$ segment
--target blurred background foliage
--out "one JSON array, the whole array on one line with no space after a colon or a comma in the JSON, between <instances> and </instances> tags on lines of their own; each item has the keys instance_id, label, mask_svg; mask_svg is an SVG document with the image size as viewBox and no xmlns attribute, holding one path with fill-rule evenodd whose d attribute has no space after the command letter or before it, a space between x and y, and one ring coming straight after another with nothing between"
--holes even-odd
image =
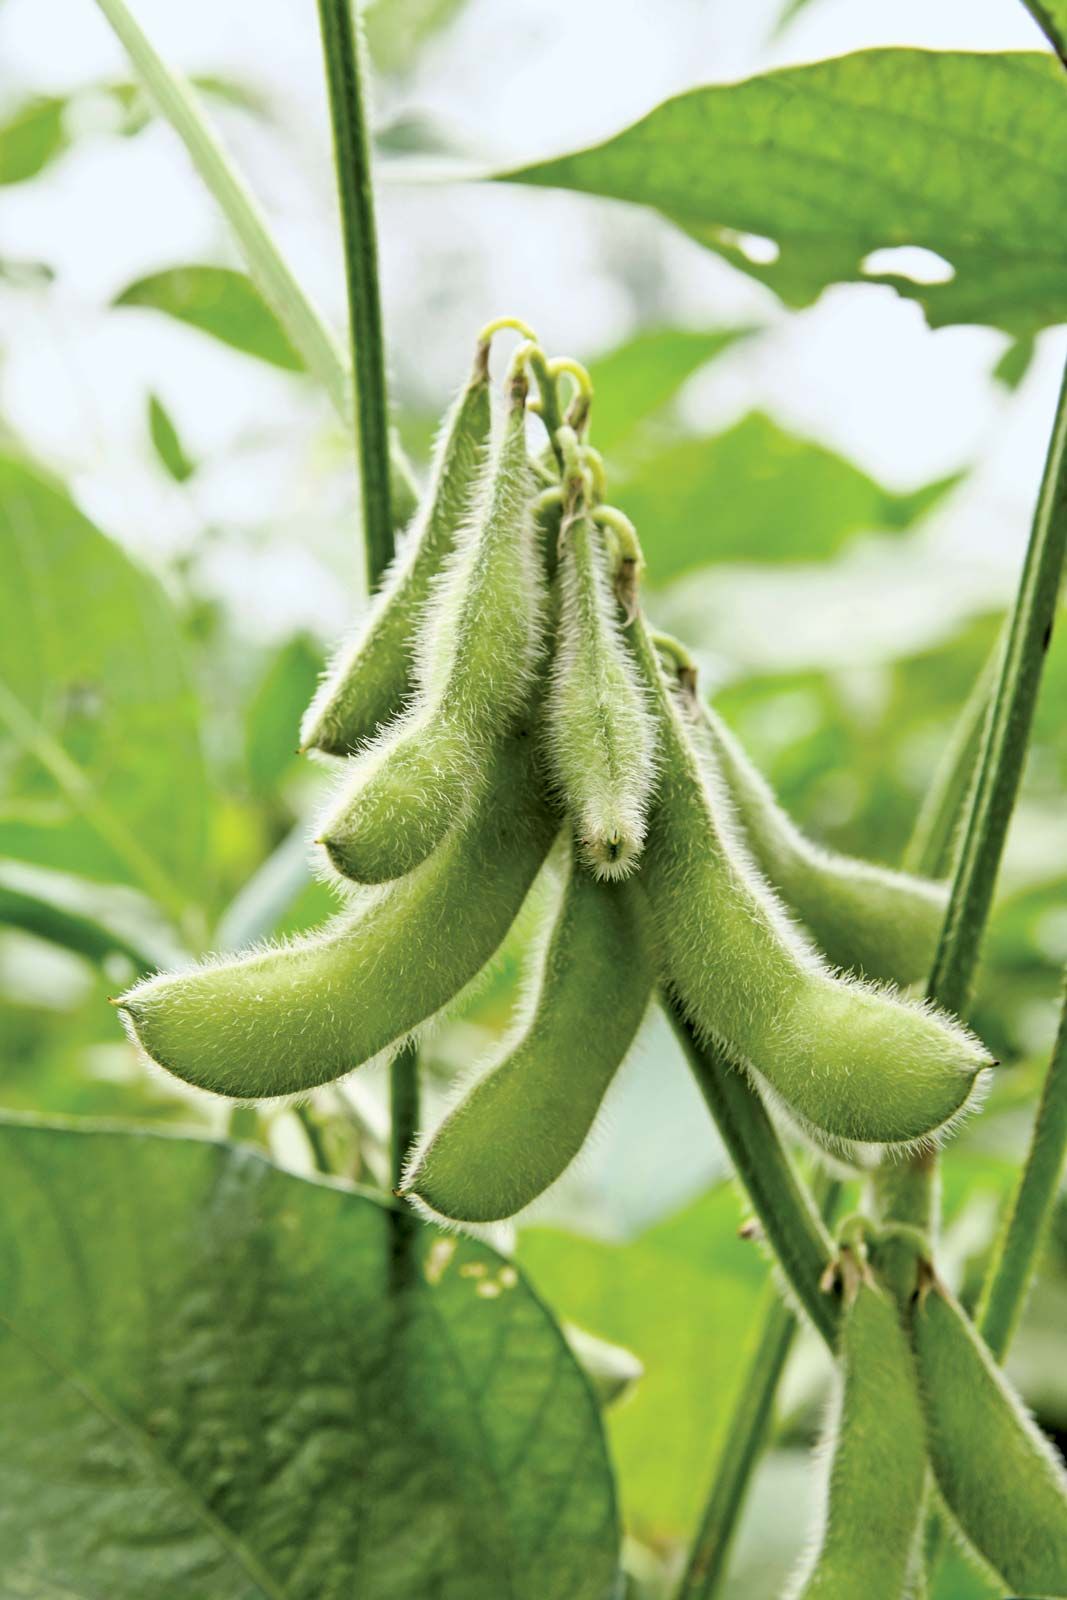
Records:
<instances>
[{"instance_id":1,"label":"blurred background foliage","mask_svg":"<svg viewBox=\"0 0 1067 1600\"><path fill-rule=\"evenodd\" d=\"M388 162L399 155L530 149L548 111L555 144L593 138L676 87L880 41L1032 48L1034 31L1011 0L937 8L813 4L738 8L673 0L631 8L505 5L504 0L376 0L367 13L383 171L380 205L394 406L402 435L420 466L478 324L505 309L533 320L548 345L589 361L599 392L593 428L617 499L638 523L650 562L648 607L697 649L705 686L797 819L818 839L887 862L899 861L929 778L994 638L1021 556L1048 428L1062 335L1016 345L988 328L926 329L919 307L883 287L838 287L800 313L648 214L579 197L503 188L414 191L389 185ZM4 1107L223 1129L226 1108L149 1071L134 1057L103 1000L138 968L316 923L332 903L307 871L306 826L325 780L294 753L296 725L327 652L359 602L360 565L347 441L249 281L169 131L155 123L91 6L67 8L60 40L57 5L7 0L0 12L0 187L0 534L0 987ZM664 1596L720 1450L768 1278L759 1247L736 1237L741 1213L714 1135L662 1022L653 1017L615 1089L593 1147L520 1233L517 1251L557 1314L635 1354L644 1371L610 1410L633 1600ZM1058 637L1048 664L1034 743L982 971L975 1025L1004 1062L988 1105L947 1152L945 1260L965 1294L976 1288L1000 1200L1024 1146L1067 953L1067 644ZM298 270L338 318L341 292L314 31L292 0L260 5L253 39L238 6L145 4L138 9L163 50L191 72L275 218ZM801 1339L789 1368L773 1450L761 1468L733 1565L729 1595L774 1595L803 1538L811 1486L805 1451L817 1431L828 1372L815 1342ZM1045 1426L1067 1438L1067 1206L1011 1363ZM430 1115L452 1077L506 1024L526 954L526 918L474 1000L435 1034L424 1053ZM315 1097L310 1114L339 1171L382 1176L385 1082L373 1070ZM313 1166L307 1135L290 1109L243 1116L240 1130L297 1171ZM943 1600L992 1593L955 1557L937 1589Z\"/></svg>"}]
</instances>

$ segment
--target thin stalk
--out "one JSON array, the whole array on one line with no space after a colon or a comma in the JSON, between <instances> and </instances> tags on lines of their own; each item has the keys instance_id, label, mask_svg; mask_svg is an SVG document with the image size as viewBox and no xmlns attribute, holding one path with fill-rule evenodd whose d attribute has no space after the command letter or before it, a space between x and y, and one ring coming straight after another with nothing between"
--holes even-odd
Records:
<instances>
[{"instance_id":1,"label":"thin stalk","mask_svg":"<svg viewBox=\"0 0 1067 1600\"><path fill-rule=\"evenodd\" d=\"M180 137L196 169L232 229L251 276L309 370L325 388L340 418L347 421L352 415L353 396L349 371L340 345L293 274L272 235L263 212L202 109L196 95L186 79L160 57L123 0L95 0L129 57L155 106ZM398 490L413 500L417 493L409 464L395 439L392 443L392 464Z\"/></svg>"},{"instance_id":2,"label":"thin stalk","mask_svg":"<svg viewBox=\"0 0 1067 1600\"><path fill-rule=\"evenodd\" d=\"M672 1005L667 1007L668 1015L716 1125L790 1289L827 1345L834 1349L839 1321L838 1300L820 1289L820 1280L835 1254L833 1242L807 1190L799 1178L757 1093L742 1074L713 1047L699 1043L690 1026Z\"/></svg>"},{"instance_id":3,"label":"thin stalk","mask_svg":"<svg viewBox=\"0 0 1067 1600\"><path fill-rule=\"evenodd\" d=\"M677 1596L677 1600L712 1600L725 1574L728 1557L750 1483L763 1450L772 1419L775 1395L799 1325L795 1315L774 1284L770 1283L764 1297L759 1338L737 1390L737 1398L726 1431L726 1439L701 1522ZM831 1222L840 1197L841 1184L821 1171L811 1185L824 1221Z\"/></svg>"},{"instance_id":4,"label":"thin stalk","mask_svg":"<svg viewBox=\"0 0 1067 1600\"><path fill-rule=\"evenodd\" d=\"M388 412L373 189L366 111L367 103L360 43L350 0L318 0L342 228L355 396L354 424L368 587L373 591L393 556L394 544L390 494ZM417 1052L407 1048L399 1053L389 1069L392 1134L391 1176L395 1187L401 1182L405 1157L418 1129Z\"/></svg>"},{"instance_id":5,"label":"thin stalk","mask_svg":"<svg viewBox=\"0 0 1067 1600\"><path fill-rule=\"evenodd\" d=\"M355 398L353 419L363 515L364 551L369 587L375 588L393 555L389 470L389 440L384 343L379 285L378 255L363 65L352 0L317 0L327 82L344 251Z\"/></svg>"},{"instance_id":6,"label":"thin stalk","mask_svg":"<svg viewBox=\"0 0 1067 1600\"><path fill-rule=\"evenodd\" d=\"M996 1359L1002 1362L1017 1325L1047 1232L1067 1153L1067 1002L1065 998L1058 1032L1033 1129L1030 1146L1008 1217L990 1263L976 1316L977 1326Z\"/></svg>"}]
</instances>

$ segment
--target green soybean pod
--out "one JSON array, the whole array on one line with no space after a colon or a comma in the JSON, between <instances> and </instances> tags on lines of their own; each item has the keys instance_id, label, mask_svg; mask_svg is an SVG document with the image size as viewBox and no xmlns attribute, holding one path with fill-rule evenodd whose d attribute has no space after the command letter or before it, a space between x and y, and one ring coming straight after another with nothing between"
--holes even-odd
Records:
<instances>
[{"instance_id":1,"label":"green soybean pod","mask_svg":"<svg viewBox=\"0 0 1067 1600\"><path fill-rule=\"evenodd\" d=\"M751 860L720 776L694 746L686 716L666 682L645 625L639 618L627 633L660 719L658 795L639 879L649 893L664 977L694 1026L755 1075L814 1138L828 1144L905 1144L921 1140L956 1119L990 1057L973 1035L943 1014L866 982L835 975L798 928Z\"/></svg>"},{"instance_id":2,"label":"green soybean pod","mask_svg":"<svg viewBox=\"0 0 1067 1600\"><path fill-rule=\"evenodd\" d=\"M713 709L701 704L697 714L757 866L812 935L832 965L864 974L868 978L907 986L930 971L947 901L946 887L823 848L806 837L777 802L769 785Z\"/></svg>"},{"instance_id":3,"label":"green soybean pod","mask_svg":"<svg viewBox=\"0 0 1067 1600\"><path fill-rule=\"evenodd\" d=\"M507 415L480 480L476 503L431 594L420 633L417 661L418 690L411 707L352 763L352 775L320 828L320 838L336 871L358 883L381 883L415 869L470 811L483 787L493 745L523 713L541 655L544 615L544 578L533 507L534 485L527 458L525 431L526 375L520 359L509 374Z\"/></svg>"},{"instance_id":4,"label":"green soybean pod","mask_svg":"<svg viewBox=\"0 0 1067 1600\"><path fill-rule=\"evenodd\" d=\"M417 873L365 895L362 909L339 917L320 932L284 944L141 982L117 1001L132 1036L151 1059L187 1083L238 1099L262 1099L299 1093L339 1077L401 1040L452 1000L494 954L515 918L558 829L558 821L541 796L531 731L503 740L494 758L491 780L475 813Z\"/></svg>"},{"instance_id":5,"label":"green soybean pod","mask_svg":"<svg viewBox=\"0 0 1067 1600\"><path fill-rule=\"evenodd\" d=\"M926 1420L929 1456L941 1493L966 1537L1012 1590L1022 1595L1067 1596L1067 1474L1052 1445L1038 1429L960 1306L938 1283L921 1291L912 1315L912 1335Z\"/></svg>"},{"instance_id":6,"label":"green soybean pod","mask_svg":"<svg viewBox=\"0 0 1067 1600\"><path fill-rule=\"evenodd\" d=\"M490 437L489 341L483 338L478 344L471 376L449 411L439 435L429 487L387 573L362 622L334 659L305 715L301 730L301 747L340 757L354 752L397 714L410 696L414 677L417 625L435 578L454 546L456 535L466 516Z\"/></svg>"},{"instance_id":7,"label":"green soybean pod","mask_svg":"<svg viewBox=\"0 0 1067 1600\"><path fill-rule=\"evenodd\" d=\"M899 1600L906 1593L917 1530L920 1526L926 1468L924 1428L913 1357L894 1301L865 1274L853 1288L846 1276L846 1300L840 1339L840 1375L833 1422L828 1494L822 1535L797 1586L789 1592L798 1600L874 1600Z\"/></svg>"},{"instance_id":8,"label":"green soybean pod","mask_svg":"<svg viewBox=\"0 0 1067 1600\"><path fill-rule=\"evenodd\" d=\"M565 526L559 563L560 616L545 723L549 759L559 793L569 814L585 864L601 879L626 877L635 867L644 843L647 811L654 778L655 727L618 623L618 606L608 575L602 535L590 516L580 511Z\"/></svg>"},{"instance_id":9,"label":"green soybean pod","mask_svg":"<svg viewBox=\"0 0 1067 1600\"><path fill-rule=\"evenodd\" d=\"M622 887L595 880L572 862L562 896L537 962L536 981L514 1028L489 1066L429 1137L415 1148L402 1190L420 1209L453 1222L482 1223L508 1218L527 1207L562 1174L583 1145L608 1087L631 1046L651 998L654 974L643 932L639 901Z\"/></svg>"}]
</instances>

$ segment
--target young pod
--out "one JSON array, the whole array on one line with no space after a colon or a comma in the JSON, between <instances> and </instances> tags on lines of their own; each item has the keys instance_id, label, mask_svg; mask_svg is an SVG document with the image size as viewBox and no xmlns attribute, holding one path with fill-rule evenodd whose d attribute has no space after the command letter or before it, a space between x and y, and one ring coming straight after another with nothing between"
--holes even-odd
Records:
<instances>
[{"instance_id":1,"label":"young pod","mask_svg":"<svg viewBox=\"0 0 1067 1600\"><path fill-rule=\"evenodd\" d=\"M525 422L526 378L520 367L510 378L507 414L494 449L482 473L475 503L453 552L436 582L421 626L416 667L417 692L411 707L353 762L352 775L320 829L320 839L337 871L356 882L380 883L415 869L469 812L483 787L493 745L523 712L541 650L544 584L533 509L533 484L526 453Z\"/></svg>"},{"instance_id":2,"label":"young pod","mask_svg":"<svg viewBox=\"0 0 1067 1600\"><path fill-rule=\"evenodd\" d=\"M559 826L540 794L532 731L503 740L494 757L490 782L470 821L414 874L368 894L362 909L309 936L137 984L118 1001L132 1035L149 1057L182 1080L219 1094L245 1099L262 1099L302 1092L339 1077L398 1042L452 1000L494 954L512 924Z\"/></svg>"},{"instance_id":3,"label":"young pod","mask_svg":"<svg viewBox=\"0 0 1067 1600\"><path fill-rule=\"evenodd\" d=\"M840 1341L840 1383L830 1435L831 1453L827 1502L822 1535L798 1587L791 1591L796 1600L855 1600L859 1592L868 1600L898 1600L905 1593L917 1529L920 1525L926 1467L924 1432L913 1359L895 1302L858 1266L861 1276L856 1284L845 1275L846 1299Z\"/></svg>"},{"instance_id":4,"label":"young pod","mask_svg":"<svg viewBox=\"0 0 1067 1600\"><path fill-rule=\"evenodd\" d=\"M449 410L439 436L428 489L387 573L364 618L332 662L303 720L300 746L336 756L351 754L398 714L410 697L413 685L418 623L435 578L454 547L456 535L465 520L490 438L489 343L480 341L470 379Z\"/></svg>"},{"instance_id":5,"label":"young pod","mask_svg":"<svg viewBox=\"0 0 1067 1600\"><path fill-rule=\"evenodd\" d=\"M701 704L694 708L701 739L718 767L756 865L808 930L831 964L878 981L907 985L930 971L947 901L945 886L825 849L805 837L777 802L769 785L713 709Z\"/></svg>"},{"instance_id":6,"label":"young pod","mask_svg":"<svg viewBox=\"0 0 1067 1600\"><path fill-rule=\"evenodd\" d=\"M1067 1596L1067 1475L1057 1453L1030 1417L960 1306L938 1283L922 1291L912 1313L912 1335L926 1419L929 1456L941 1493L967 1538L1012 1590L1021 1595Z\"/></svg>"},{"instance_id":7,"label":"young pod","mask_svg":"<svg viewBox=\"0 0 1067 1600\"><path fill-rule=\"evenodd\" d=\"M759 1078L817 1140L832 1143L905 1143L922 1139L957 1116L990 1058L975 1038L947 1016L867 983L835 975L800 931L753 864L718 773L695 749L686 717L666 683L645 626L640 619L629 632L644 679L654 697L660 720L658 797L640 874L653 910L663 975L694 1025Z\"/></svg>"},{"instance_id":8,"label":"young pod","mask_svg":"<svg viewBox=\"0 0 1067 1600\"><path fill-rule=\"evenodd\" d=\"M425 1210L455 1222L482 1223L510 1217L529 1205L562 1174L581 1148L611 1080L629 1050L651 998L654 977L640 921L638 901L626 890L594 879L573 864L538 962L536 984L517 1026L486 1071L428 1139L415 1152L402 1190Z\"/></svg>"},{"instance_id":9,"label":"young pod","mask_svg":"<svg viewBox=\"0 0 1067 1600\"><path fill-rule=\"evenodd\" d=\"M560 617L546 720L550 764L585 863L599 878L622 878L632 872L644 843L647 811L654 773L655 728L618 624L618 605L609 579L602 534L586 514L579 512L565 529L559 563Z\"/></svg>"}]
</instances>

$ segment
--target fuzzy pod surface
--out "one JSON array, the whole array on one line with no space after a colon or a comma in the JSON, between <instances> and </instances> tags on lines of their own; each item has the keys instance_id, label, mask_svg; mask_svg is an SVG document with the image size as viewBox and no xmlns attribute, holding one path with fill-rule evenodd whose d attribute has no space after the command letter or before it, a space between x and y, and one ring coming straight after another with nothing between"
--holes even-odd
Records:
<instances>
[{"instance_id":1,"label":"fuzzy pod surface","mask_svg":"<svg viewBox=\"0 0 1067 1600\"><path fill-rule=\"evenodd\" d=\"M320 828L321 841L336 871L359 883L380 883L414 870L470 811L484 785L494 744L524 712L541 652L544 620L544 581L525 438L525 377L512 378L505 420L480 478L476 499L449 558L433 584L419 632L416 666L417 691L411 707L353 761L351 776Z\"/></svg>"},{"instance_id":2,"label":"fuzzy pod surface","mask_svg":"<svg viewBox=\"0 0 1067 1600\"><path fill-rule=\"evenodd\" d=\"M714 709L701 705L696 712L698 728L716 760L756 865L808 930L831 964L875 980L906 986L930 971L947 902L947 887L820 847L804 835L777 801L769 785Z\"/></svg>"},{"instance_id":3,"label":"fuzzy pod surface","mask_svg":"<svg viewBox=\"0 0 1067 1600\"><path fill-rule=\"evenodd\" d=\"M429 486L369 609L349 640L343 643L305 715L301 730L301 747L341 757L355 752L402 710L414 686L417 628L434 580L452 550L466 516L490 438L490 400L487 346L479 346L470 380L452 404L438 438Z\"/></svg>"},{"instance_id":4,"label":"fuzzy pod surface","mask_svg":"<svg viewBox=\"0 0 1067 1600\"><path fill-rule=\"evenodd\" d=\"M840 1386L832 1429L828 1495L822 1536L798 1586L790 1592L798 1600L882 1600L898 1600L905 1593L922 1506L926 1467L924 1430L913 1357L894 1301L879 1286L862 1278L843 1314L840 1349Z\"/></svg>"},{"instance_id":5,"label":"fuzzy pod surface","mask_svg":"<svg viewBox=\"0 0 1067 1600\"><path fill-rule=\"evenodd\" d=\"M422 1146L417 1148L402 1191L437 1216L456 1222L485 1223L516 1215L555 1182L578 1153L589 1132L608 1087L631 1046L651 998L654 975L643 930L641 903L625 889L594 879L572 862L563 894L539 958L535 984L518 1022L491 1065Z\"/></svg>"},{"instance_id":6,"label":"fuzzy pod surface","mask_svg":"<svg viewBox=\"0 0 1067 1600\"><path fill-rule=\"evenodd\" d=\"M912 1315L912 1334L925 1413L929 1455L941 1493L968 1540L1019 1595L1067 1596L1067 1475L1058 1454L1033 1421L957 1302L939 1284L922 1293Z\"/></svg>"},{"instance_id":7,"label":"fuzzy pod surface","mask_svg":"<svg viewBox=\"0 0 1067 1600\"><path fill-rule=\"evenodd\" d=\"M647 811L654 778L655 727L618 623L618 605L609 580L602 535L589 517L579 514L564 533L557 580L560 592L558 633L546 719L548 755L560 796L566 806L584 862L599 878L612 879L626 877L635 867L645 840Z\"/></svg>"},{"instance_id":8,"label":"fuzzy pod surface","mask_svg":"<svg viewBox=\"0 0 1067 1600\"><path fill-rule=\"evenodd\" d=\"M730 1059L749 1067L817 1141L846 1146L858 1143L905 1144L922 1139L957 1117L991 1059L974 1035L946 1016L885 989L834 974L793 921L751 859L722 781L696 749L685 717L663 675L652 643L640 619L630 631L641 672L654 696L660 722L660 765L657 794L639 881L649 892L663 976L696 1028L724 1048Z\"/></svg>"},{"instance_id":9,"label":"fuzzy pod surface","mask_svg":"<svg viewBox=\"0 0 1067 1600\"><path fill-rule=\"evenodd\" d=\"M233 1098L262 1099L298 1093L338 1078L400 1040L451 1001L493 956L518 912L559 826L541 794L533 756L534 737L503 740L495 756L491 781L476 812L420 870L371 894L365 910L340 917L321 931L281 945L139 983L117 1002L135 1040L153 1061L188 1083Z\"/></svg>"}]
</instances>

